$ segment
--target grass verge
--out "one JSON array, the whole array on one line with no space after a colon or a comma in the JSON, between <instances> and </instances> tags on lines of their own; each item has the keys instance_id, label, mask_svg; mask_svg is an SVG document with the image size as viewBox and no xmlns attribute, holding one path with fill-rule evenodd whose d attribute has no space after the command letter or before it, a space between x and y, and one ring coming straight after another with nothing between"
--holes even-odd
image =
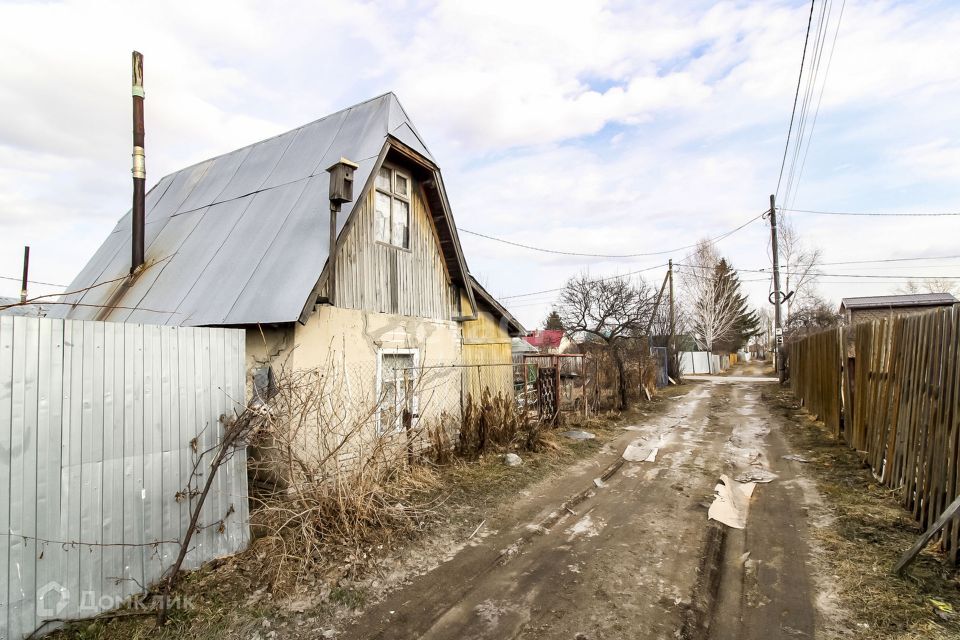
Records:
<instances>
[{"instance_id":1,"label":"grass verge","mask_svg":"<svg viewBox=\"0 0 960 640\"><path fill-rule=\"evenodd\" d=\"M942 640L960 638L960 572L930 544L902 577L893 576L891 569L904 551L910 547L922 532L910 513L901 507L896 494L877 482L855 452L832 435L823 424L807 415L787 390L764 395L772 408L787 417L785 435L798 453L809 461L804 470L816 483L827 513L822 525L810 528L814 545L820 549L819 560L837 601L820 603L842 613L827 637L860 638L874 640ZM942 611L934 601L945 603L954 613Z\"/></svg>"}]
</instances>

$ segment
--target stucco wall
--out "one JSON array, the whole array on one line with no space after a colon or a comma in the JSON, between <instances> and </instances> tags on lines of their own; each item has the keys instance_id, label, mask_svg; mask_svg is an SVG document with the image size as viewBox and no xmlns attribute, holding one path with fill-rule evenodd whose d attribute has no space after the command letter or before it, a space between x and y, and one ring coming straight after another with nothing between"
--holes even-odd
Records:
<instances>
[{"instance_id":1,"label":"stucco wall","mask_svg":"<svg viewBox=\"0 0 960 640\"><path fill-rule=\"evenodd\" d=\"M271 365L281 380L290 375L303 376L306 371L314 371L309 383L319 388L323 401L323 416L311 416L310 420L318 429L303 433L306 445L313 438L324 438L328 443L364 423L363 436L342 451L338 458L342 462L351 459L376 436L377 430L391 433L396 430L382 421L383 396L379 385L379 354L386 350L415 350L418 369L409 373L414 392L408 405L415 415L416 449L428 446L428 431L441 424L450 438L455 437L461 417L462 369L458 367L463 358L459 323L324 306L319 307L304 325L294 324L281 327L247 330L248 361L248 382L254 368ZM406 434L395 433L399 447L406 446ZM248 384L248 398L253 388Z\"/></svg>"}]
</instances>

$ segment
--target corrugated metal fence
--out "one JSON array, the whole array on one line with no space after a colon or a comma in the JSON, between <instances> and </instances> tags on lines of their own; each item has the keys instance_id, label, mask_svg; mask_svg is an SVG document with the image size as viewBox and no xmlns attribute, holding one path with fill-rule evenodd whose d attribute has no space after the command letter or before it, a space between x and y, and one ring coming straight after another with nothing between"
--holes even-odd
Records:
<instances>
[{"instance_id":1,"label":"corrugated metal fence","mask_svg":"<svg viewBox=\"0 0 960 640\"><path fill-rule=\"evenodd\" d=\"M926 530L960 493L960 315L960 306L858 325L844 330L833 329L790 344L790 375L794 391L812 411L834 426L849 446L855 449L887 487L898 490L903 504ZM941 544L955 563L960 557L960 523L955 519L942 531ZM855 344L855 372L847 370L846 345Z\"/></svg>"},{"instance_id":2,"label":"corrugated metal fence","mask_svg":"<svg viewBox=\"0 0 960 640\"><path fill-rule=\"evenodd\" d=\"M197 457L218 444L223 429L218 417L239 410L244 398L244 331L213 328L188 328L0 316L0 639L19 640L49 619L83 618L116 606L157 580L175 559L206 464ZM189 567L242 549L249 541L245 457L240 451L221 470L201 514L202 529L194 539L187 561Z\"/></svg>"}]
</instances>

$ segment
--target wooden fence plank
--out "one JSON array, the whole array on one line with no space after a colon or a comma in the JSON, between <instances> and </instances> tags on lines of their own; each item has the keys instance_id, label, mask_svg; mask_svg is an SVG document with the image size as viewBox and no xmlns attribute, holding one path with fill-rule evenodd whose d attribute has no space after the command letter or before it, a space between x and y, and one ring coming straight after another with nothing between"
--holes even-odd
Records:
<instances>
[{"instance_id":1,"label":"wooden fence plank","mask_svg":"<svg viewBox=\"0 0 960 640\"><path fill-rule=\"evenodd\" d=\"M900 492L900 500L924 528L929 530L960 493L960 307L907 316L899 316L843 329L832 329L798 339L790 344L790 388L807 409L858 453L885 485ZM951 520L943 529L939 542L954 564L960 555L960 523ZM847 343L854 346L854 365L851 373L847 360Z\"/></svg>"}]
</instances>

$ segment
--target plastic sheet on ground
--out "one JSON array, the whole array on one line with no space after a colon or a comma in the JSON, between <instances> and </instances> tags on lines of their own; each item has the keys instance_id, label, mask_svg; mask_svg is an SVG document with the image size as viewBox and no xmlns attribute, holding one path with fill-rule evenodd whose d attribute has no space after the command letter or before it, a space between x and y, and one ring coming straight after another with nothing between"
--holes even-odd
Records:
<instances>
[{"instance_id":1,"label":"plastic sheet on ground","mask_svg":"<svg viewBox=\"0 0 960 640\"><path fill-rule=\"evenodd\" d=\"M576 440L587 440L594 439L596 436L592 433L580 430L572 430L561 433L560 435Z\"/></svg>"},{"instance_id":2,"label":"plastic sheet on ground","mask_svg":"<svg viewBox=\"0 0 960 640\"><path fill-rule=\"evenodd\" d=\"M626 461L633 462L655 462L659 448L656 447L642 446L631 444L626 447L622 456Z\"/></svg>"},{"instance_id":3,"label":"plastic sheet on ground","mask_svg":"<svg viewBox=\"0 0 960 640\"><path fill-rule=\"evenodd\" d=\"M768 483L778 478L778 476L767 469L759 467L756 467L740 473L735 477L735 480L740 483L747 483L751 482L756 483Z\"/></svg>"},{"instance_id":4,"label":"plastic sheet on ground","mask_svg":"<svg viewBox=\"0 0 960 640\"><path fill-rule=\"evenodd\" d=\"M756 486L754 482L741 483L731 479L725 475L720 475L720 483L715 486L716 496L708 511L708 518L722 523L732 528L743 529L746 525L747 518L751 496Z\"/></svg>"}]
</instances>

